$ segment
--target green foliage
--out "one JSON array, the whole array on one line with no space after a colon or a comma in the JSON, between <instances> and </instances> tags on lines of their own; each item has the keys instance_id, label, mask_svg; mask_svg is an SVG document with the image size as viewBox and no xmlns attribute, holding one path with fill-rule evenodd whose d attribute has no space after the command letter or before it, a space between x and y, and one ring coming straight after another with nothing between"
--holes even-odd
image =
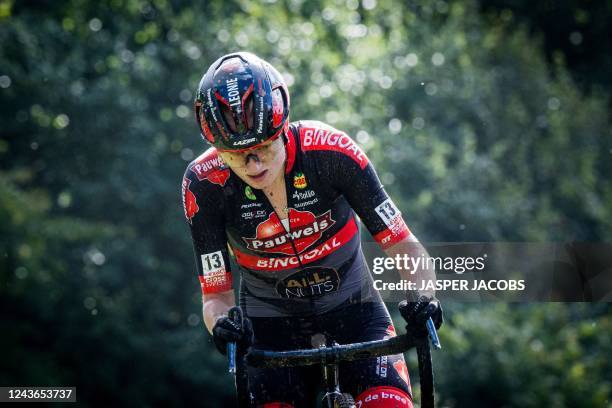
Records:
<instances>
[{"instance_id":1,"label":"green foliage","mask_svg":"<svg viewBox=\"0 0 612 408\"><path fill-rule=\"evenodd\" d=\"M463 305L448 305L447 309L456 311L450 315L448 326L441 331L441 340L452 352L438 353L434 361L438 375L437 379L441 392L439 397L443 406L466 406L484 407L499 406L538 407L544 406L559 407L575 406L586 407L605 407L612 392L612 377L607 356L612 352L610 337L612 321L608 304L603 304L595 306L552 304L544 305L515 305L499 304L468 308ZM591 373L602 373L594 377Z\"/></svg>"},{"instance_id":2,"label":"green foliage","mask_svg":"<svg viewBox=\"0 0 612 408\"><path fill-rule=\"evenodd\" d=\"M504 20L486 24L472 1L275 1L255 2L239 1L113 0L99 1L73 0L52 2L0 2L0 262L1 346L7 353L0 375L0 384L76 385L82 405L201 405L205 396L213 406L228 405L232 397L232 382L202 326L198 288L190 242L179 199L180 180L186 164L205 148L192 117L193 92L207 65L223 53L241 49L255 51L278 67L291 85L292 119L321 119L352 134L368 152L389 192L398 202L408 223L422 240L609 240L612 200L607 94L582 94L573 83L562 60L547 63L538 40ZM470 405L483 395L483 406L602 406L609 397L610 313L558 304L527 308L500 305L485 309L456 305L448 326L441 333L447 349L437 357L440 399L450 406Z\"/></svg>"}]
</instances>

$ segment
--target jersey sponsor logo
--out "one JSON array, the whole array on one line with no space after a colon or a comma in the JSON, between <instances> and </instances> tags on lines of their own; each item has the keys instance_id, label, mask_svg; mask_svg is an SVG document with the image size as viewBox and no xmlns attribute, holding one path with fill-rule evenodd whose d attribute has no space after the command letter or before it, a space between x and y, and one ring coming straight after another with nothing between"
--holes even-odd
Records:
<instances>
[{"instance_id":1,"label":"jersey sponsor logo","mask_svg":"<svg viewBox=\"0 0 612 408\"><path fill-rule=\"evenodd\" d=\"M403 358L401 358L393 363L393 366L402 380L407 384L409 389L411 389L410 383L407 366Z\"/></svg>"},{"instance_id":2,"label":"jersey sponsor logo","mask_svg":"<svg viewBox=\"0 0 612 408\"><path fill-rule=\"evenodd\" d=\"M299 172L295 174L293 183L294 187L299 189L303 189L307 187L307 183L306 178L304 174L300 172Z\"/></svg>"},{"instance_id":3,"label":"jersey sponsor logo","mask_svg":"<svg viewBox=\"0 0 612 408\"><path fill-rule=\"evenodd\" d=\"M304 200L309 199L315 196L315 191L313 190L307 190L302 192L300 191L294 191L292 198L295 200Z\"/></svg>"},{"instance_id":4,"label":"jersey sponsor logo","mask_svg":"<svg viewBox=\"0 0 612 408\"><path fill-rule=\"evenodd\" d=\"M287 298L302 298L317 297L338 290L340 281L339 274L335 269L322 267L307 267L300 271L290 275L282 280L279 280L276 286L277 293L282 297Z\"/></svg>"},{"instance_id":5,"label":"jersey sponsor logo","mask_svg":"<svg viewBox=\"0 0 612 408\"><path fill-rule=\"evenodd\" d=\"M282 258L261 258L257 260L256 267L260 269L270 269L274 270L298 267L302 264L314 261L328 255L329 254L334 251L342 245L341 241L334 237L320 246L304 253L299 255L299 257L294 256Z\"/></svg>"},{"instance_id":6,"label":"jersey sponsor logo","mask_svg":"<svg viewBox=\"0 0 612 408\"><path fill-rule=\"evenodd\" d=\"M194 162L190 168L196 175L199 181L207 180L212 183L222 186L224 186L230 175L230 170L226 166L222 159L215 150L210 149L202 155Z\"/></svg>"},{"instance_id":7,"label":"jersey sponsor logo","mask_svg":"<svg viewBox=\"0 0 612 408\"><path fill-rule=\"evenodd\" d=\"M383 378L387 378L388 364L388 356L379 356L381 357L377 357L376 372L379 377Z\"/></svg>"},{"instance_id":8,"label":"jersey sponsor logo","mask_svg":"<svg viewBox=\"0 0 612 408\"><path fill-rule=\"evenodd\" d=\"M263 204L258 202L254 202L254 203L243 204L239 207L242 209L246 209L255 207L259 207L263 205Z\"/></svg>"},{"instance_id":9,"label":"jersey sponsor logo","mask_svg":"<svg viewBox=\"0 0 612 408\"><path fill-rule=\"evenodd\" d=\"M303 253L298 256L294 256L273 258L268 258L241 252L238 248L233 248L237 263L245 268L269 272L296 268L318 260L328 255L337 250L354 238L358 232L358 229L354 218L351 218L334 236L318 246Z\"/></svg>"},{"instance_id":10,"label":"jersey sponsor logo","mask_svg":"<svg viewBox=\"0 0 612 408\"><path fill-rule=\"evenodd\" d=\"M248 184L245 188L245 196L250 200L256 200L256 197L252 189Z\"/></svg>"},{"instance_id":11,"label":"jersey sponsor logo","mask_svg":"<svg viewBox=\"0 0 612 408\"><path fill-rule=\"evenodd\" d=\"M312 212L306 211L301 211L291 208L289 211L289 216L291 231L287 232L281 222L276 213L272 213L268 219L257 226L255 238L243 238L246 243L249 250L268 253L278 253L288 255L296 255L303 252L320 239L324 231L328 230L335 222L331 217L331 209L319 216L315 216Z\"/></svg>"},{"instance_id":12,"label":"jersey sponsor logo","mask_svg":"<svg viewBox=\"0 0 612 408\"><path fill-rule=\"evenodd\" d=\"M296 203L293 206L296 208L300 208L305 207L316 204L319 201L317 197L316 197L313 199L308 201Z\"/></svg>"},{"instance_id":13,"label":"jersey sponsor logo","mask_svg":"<svg viewBox=\"0 0 612 408\"><path fill-rule=\"evenodd\" d=\"M257 211L253 211L243 212L241 215L242 218L246 220L265 217L267 214L266 210L255 210Z\"/></svg>"},{"instance_id":14,"label":"jersey sponsor logo","mask_svg":"<svg viewBox=\"0 0 612 408\"><path fill-rule=\"evenodd\" d=\"M413 407L411 397L402 390L393 386L378 386L376 387L370 387L364 391L355 398L355 408L393 407L411 408Z\"/></svg>"},{"instance_id":15,"label":"jersey sponsor logo","mask_svg":"<svg viewBox=\"0 0 612 408\"><path fill-rule=\"evenodd\" d=\"M307 190L303 191L294 191L292 196L293 200L298 201L292 205L295 208L300 208L315 204L319 201L318 197L315 197L316 194L314 190ZM301 201L303 200L309 200L307 201Z\"/></svg>"},{"instance_id":16,"label":"jersey sponsor logo","mask_svg":"<svg viewBox=\"0 0 612 408\"><path fill-rule=\"evenodd\" d=\"M304 151L313 150L326 150L337 151L346 154L356 162L362 170L367 166L368 162L367 157L360 147L347 135L344 133L333 130L317 128L302 128L300 131L300 137Z\"/></svg>"},{"instance_id":17,"label":"jersey sponsor logo","mask_svg":"<svg viewBox=\"0 0 612 408\"><path fill-rule=\"evenodd\" d=\"M183 205L185 216L188 222L192 225L192 219L199 210L199 207L197 203L196 196L190 191L189 187L191 183L191 179L183 178L182 185L182 197Z\"/></svg>"}]
</instances>

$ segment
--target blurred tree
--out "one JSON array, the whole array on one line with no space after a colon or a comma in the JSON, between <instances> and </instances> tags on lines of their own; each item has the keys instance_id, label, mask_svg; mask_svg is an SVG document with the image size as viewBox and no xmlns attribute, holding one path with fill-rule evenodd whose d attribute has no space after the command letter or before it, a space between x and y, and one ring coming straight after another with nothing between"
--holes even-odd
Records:
<instances>
[{"instance_id":1,"label":"blurred tree","mask_svg":"<svg viewBox=\"0 0 612 408\"><path fill-rule=\"evenodd\" d=\"M249 48L279 67L292 89L292 119L320 119L349 132L368 151L390 193L396 198L413 230L424 240L610 240L610 132L606 93L582 94L569 76L563 59L547 61L541 45L507 19L484 25L475 1L398 2L388 1L224 1L132 0L0 1L0 6L0 222L0 287L2 346L11 352L3 362L0 379L3 384L76 385L82 405L128 404L181 406L194 404L229 405L233 395L231 377L219 374L225 365L202 328L199 293L188 231L183 220L178 187L186 164L204 149L192 116L193 91L208 64L222 53ZM503 357L504 350L494 344L482 355L474 339L464 344L452 340L478 331L469 308L464 308L449 331L449 350L439 357L442 366L469 348L468 356L494 356L507 375L483 377L490 387L522 369ZM585 361L593 378L608 379L605 365L590 362L594 348L571 349L562 342L552 342L550 346L566 360ZM506 381L506 387L537 403L555 405L554 394L539 395L545 384ZM527 319L530 332L507 332L506 343L516 342L516 352L526 352L520 342L547 335L545 322ZM449 403L473 397L484 381L460 392L450 379L439 388ZM580 396L592 392L595 403L610 396L610 388L581 380ZM527 312L497 309L500 323L516 328ZM532 361L533 373L559 375L558 366ZM609 314L588 317L584 316L605 327ZM560 315L572 308L549 306ZM596 332L593 342L606 340ZM510 398L508 405L525 406Z\"/></svg>"},{"instance_id":2,"label":"blurred tree","mask_svg":"<svg viewBox=\"0 0 612 408\"><path fill-rule=\"evenodd\" d=\"M582 1L576 0L533 2L508 0L479 1L481 10L493 23L501 21L527 24L531 33L543 38L544 48L547 59L551 62L558 58L559 52L563 55L568 67L576 80L587 91L591 88L603 87L609 92L612 87L612 81L609 74L612 70L612 43L601 39L612 38L612 4L608 1Z\"/></svg>"},{"instance_id":3,"label":"blurred tree","mask_svg":"<svg viewBox=\"0 0 612 408\"><path fill-rule=\"evenodd\" d=\"M457 407L468 406L477 407L508 406L515 407L604 407L608 405L612 391L612 373L607 356L612 352L611 346L612 320L608 304L590 305L551 304L544 305L518 305L498 304L490 306L473 308L458 304L447 305L447 310L455 311L450 315L450 324L440 333L442 343L453 352L434 353L438 387L441 391L439 397L439 406ZM601 376L591 377L592 372L599 372Z\"/></svg>"}]
</instances>

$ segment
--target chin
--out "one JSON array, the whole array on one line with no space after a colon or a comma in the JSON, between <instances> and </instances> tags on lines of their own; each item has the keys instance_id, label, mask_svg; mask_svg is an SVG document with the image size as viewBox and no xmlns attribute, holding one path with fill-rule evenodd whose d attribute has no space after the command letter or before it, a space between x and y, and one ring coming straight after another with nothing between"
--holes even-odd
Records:
<instances>
[{"instance_id":1,"label":"chin","mask_svg":"<svg viewBox=\"0 0 612 408\"><path fill-rule=\"evenodd\" d=\"M268 187L271 183L271 179L269 175L267 175L264 179L256 181L251 179L250 177L245 175L243 178L243 181L253 188L258 189L262 189Z\"/></svg>"},{"instance_id":2,"label":"chin","mask_svg":"<svg viewBox=\"0 0 612 408\"><path fill-rule=\"evenodd\" d=\"M258 189L262 189L270 187L272 184L272 180L268 180L268 177L266 177L266 180L262 180L257 182L253 182L253 184L251 184L251 187Z\"/></svg>"}]
</instances>

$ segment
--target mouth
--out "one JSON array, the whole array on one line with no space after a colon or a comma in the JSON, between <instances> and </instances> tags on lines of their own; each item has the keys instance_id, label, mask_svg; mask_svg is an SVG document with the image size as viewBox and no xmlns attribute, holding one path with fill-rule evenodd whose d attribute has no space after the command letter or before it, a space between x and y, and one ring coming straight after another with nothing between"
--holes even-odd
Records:
<instances>
[{"instance_id":1,"label":"mouth","mask_svg":"<svg viewBox=\"0 0 612 408\"><path fill-rule=\"evenodd\" d=\"M248 175L249 178L255 181L259 181L263 179L267 173L268 170L263 170L263 171L255 175Z\"/></svg>"}]
</instances>

